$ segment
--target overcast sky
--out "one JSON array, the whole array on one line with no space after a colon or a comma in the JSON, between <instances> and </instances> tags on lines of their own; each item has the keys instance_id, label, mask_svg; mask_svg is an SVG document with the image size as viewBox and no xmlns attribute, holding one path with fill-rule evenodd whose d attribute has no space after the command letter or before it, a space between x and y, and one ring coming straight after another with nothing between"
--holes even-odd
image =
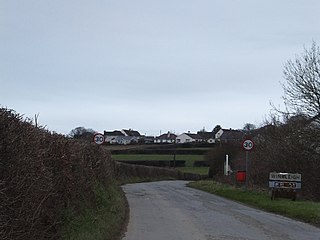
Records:
<instances>
[{"instance_id":1,"label":"overcast sky","mask_svg":"<svg viewBox=\"0 0 320 240\"><path fill-rule=\"evenodd\" d=\"M50 130L66 134L76 127L81 126L99 131L132 128L143 134L154 135L169 131L180 133L188 131L195 132L203 128L210 131L218 124L225 128L243 128L245 123L261 124L269 114L271 107L269 103L281 104L282 89L280 83L284 80L282 71L285 63L311 46L313 40L320 44L320 0L138 0L0 0L0 104L28 117L39 114L39 122Z\"/></svg>"}]
</instances>

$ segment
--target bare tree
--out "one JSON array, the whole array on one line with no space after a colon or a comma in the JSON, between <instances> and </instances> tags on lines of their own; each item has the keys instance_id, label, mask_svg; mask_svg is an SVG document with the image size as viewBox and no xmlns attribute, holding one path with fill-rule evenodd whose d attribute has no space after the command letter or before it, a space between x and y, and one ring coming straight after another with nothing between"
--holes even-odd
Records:
<instances>
[{"instance_id":1,"label":"bare tree","mask_svg":"<svg viewBox=\"0 0 320 240\"><path fill-rule=\"evenodd\" d=\"M300 56L296 56L295 61L289 60L284 68L284 77L286 81L283 84L284 94L283 98L288 109L294 113L292 114L297 114L304 115L315 120L320 121L320 51L319 47L314 41L310 49L305 48L304 53Z\"/></svg>"},{"instance_id":2,"label":"bare tree","mask_svg":"<svg viewBox=\"0 0 320 240\"><path fill-rule=\"evenodd\" d=\"M87 128L89 129L82 127L77 127L69 132L69 137L76 139L80 139L88 141L92 141L93 137L93 136L95 132L93 129Z\"/></svg>"},{"instance_id":3,"label":"bare tree","mask_svg":"<svg viewBox=\"0 0 320 240\"><path fill-rule=\"evenodd\" d=\"M254 124L250 123L246 123L243 128L244 131L248 133L249 133L257 128L256 127Z\"/></svg>"}]
</instances>

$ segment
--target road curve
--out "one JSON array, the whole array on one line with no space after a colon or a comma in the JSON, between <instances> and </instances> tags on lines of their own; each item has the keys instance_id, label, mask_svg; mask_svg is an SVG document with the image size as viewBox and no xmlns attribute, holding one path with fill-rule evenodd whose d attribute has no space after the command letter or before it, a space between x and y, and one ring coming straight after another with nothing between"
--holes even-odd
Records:
<instances>
[{"instance_id":1,"label":"road curve","mask_svg":"<svg viewBox=\"0 0 320 240\"><path fill-rule=\"evenodd\" d=\"M320 229L313 226L277 215L268 213L210 194L194 189L186 187L186 181L163 181L149 183L129 184L122 187L125 192L130 206L130 217L128 227L123 240L228 240L263 240L267 239L304 240L320 240Z\"/></svg>"}]
</instances>

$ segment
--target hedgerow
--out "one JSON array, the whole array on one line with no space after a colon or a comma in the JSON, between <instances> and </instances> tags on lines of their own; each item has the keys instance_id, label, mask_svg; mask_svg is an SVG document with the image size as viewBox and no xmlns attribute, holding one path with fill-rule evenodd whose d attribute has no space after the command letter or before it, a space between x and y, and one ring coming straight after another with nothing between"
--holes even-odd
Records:
<instances>
[{"instance_id":1,"label":"hedgerow","mask_svg":"<svg viewBox=\"0 0 320 240\"><path fill-rule=\"evenodd\" d=\"M0 239L59 239L59 229L63 223L62 211L71 206L75 211L81 207L76 205L83 199L88 202L95 199L94 184L98 182L107 185L114 178L114 164L109 153L99 146L70 139L58 134L50 132L41 127L37 127L29 120L11 110L0 108Z\"/></svg>"}]
</instances>

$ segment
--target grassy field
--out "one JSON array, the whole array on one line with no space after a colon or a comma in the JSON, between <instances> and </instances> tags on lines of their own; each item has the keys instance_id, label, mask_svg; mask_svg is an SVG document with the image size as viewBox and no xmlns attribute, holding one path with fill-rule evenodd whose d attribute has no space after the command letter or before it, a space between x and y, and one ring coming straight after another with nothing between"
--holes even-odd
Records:
<instances>
[{"instance_id":1,"label":"grassy field","mask_svg":"<svg viewBox=\"0 0 320 240\"><path fill-rule=\"evenodd\" d=\"M194 161L204 161L205 153L210 150L214 146L205 146L194 144L196 145L185 145L187 146L180 145L162 144L164 145L152 144L150 145L144 145L122 146L105 146L110 150L119 150L112 155L113 160L124 161L170 161L174 160L174 156L173 152L177 151L175 155L175 160L180 161L185 161L185 167L178 167L179 171L190 173L194 173L204 175L208 175L208 167L194 167ZM142 153L139 152L135 153L125 152L129 149L139 149L143 151ZM162 149L164 152L162 153L157 150ZM178 153L182 150L183 152ZM200 152L195 151L199 150ZM156 151L153 153L152 151ZM123 152L120 151L123 150Z\"/></svg>"},{"instance_id":2,"label":"grassy field","mask_svg":"<svg viewBox=\"0 0 320 240\"><path fill-rule=\"evenodd\" d=\"M272 201L269 194L266 192L261 192L250 190L245 190L227 185L211 181L200 181L188 183L190 187L196 188L207 192L216 194L226 198L238 201L252 206L258 208L271 212L279 214L306 222L320 227L320 202L300 201L292 201L289 199L277 199Z\"/></svg>"}]
</instances>

